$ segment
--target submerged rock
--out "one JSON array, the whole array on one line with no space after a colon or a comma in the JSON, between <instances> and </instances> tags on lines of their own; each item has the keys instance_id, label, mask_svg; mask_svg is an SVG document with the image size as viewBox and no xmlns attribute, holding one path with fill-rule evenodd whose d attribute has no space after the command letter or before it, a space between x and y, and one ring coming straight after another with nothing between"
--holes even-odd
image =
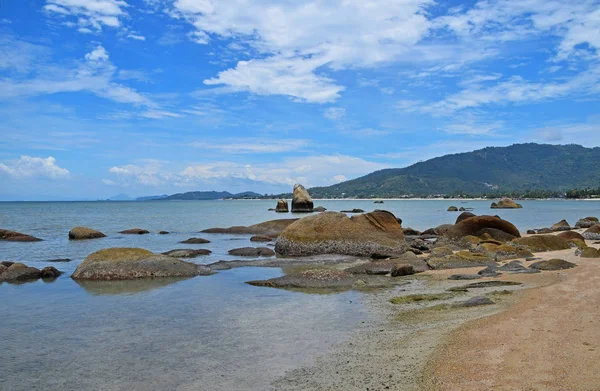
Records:
<instances>
[{"instance_id":1,"label":"submerged rock","mask_svg":"<svg viewBox=\"0 0 600 391\"><path fill-rule=\"evenodd\" d=\"M258 248L250 247L241 248L233 249L228 252L231 255L236 256L255 257L259 256L264 257L268 257L276 255L274 251L266 247L256 247Z\"/></svg>"},{"instance_id":2,"label":"submerged rock","mask_svg":"<svg viewBox=\"0 0 600 391\"><path fill-rule=\"evenodd\" d=\"M70 240L80 240L87 239L102 238L107 236L104 233L87 227L74 227L69 231L68 236Z\"/></svg>"},{"instance_id":3,"label":"submerged rock","mask_svg":"<svg viewBox=\"0 0 600 391\"><path fill-rule=\"evenodd\" d=\"M452 206L448 207L447 211L452 212L457 212L458 210L459 209L455 206Z\"/></svg>"},{"instance_id":4,"label":"submerged rock","mask_svg":"<svg viewBox=\"0 0 600 391\"><path fill-rule=\"evenodd\" d=\"M283 199L281 199L277 201L277 205L276 206L275 211L279 213L288 213L289 211L288 203L287 200Z\"/></svg>"},{"instance_id":5,"label":"submerged rock","mask_svg":"<svg viewBox=\"0 0 600 391\"><path fill-rule=\"evenodd\" d=\"M600 238L600 224L596 224L585 231L582 235L586 240L599 240Z\"/></svg>"},{"instance_id":6,"label":"submerged rock","mask_svg":"<svg viewBox=\"0 0 600 391\"><path fill-rule=\"evenodd\" d=\"M202 238L190 238L188 239L180 242L178 243L187 244L205 244L210 243L210 241L206 239Z\"/></svg>"},{"instance_id":7,"label":"submerged rock","mask_svg":"<svg viewBox=\"0 0 600 391\"><path fill-rule=\"evenodd\" d=\"M392 213L384 211L376 211L370 213L349 217L345 213L331 212L326 212L301 219L287 227L277 239L275 248L277 253L282 256L303 256L321 254L339 254L369 256L374 253L403 253L407 249L402 228Z\"/></svg>"},{"instance_id":8,"label":"submerged rock","mask_svg":"<svg viewBox=\"0 0 600 391\"><path fill-rule=\"evenodd\" d=\"M572 268L578 265L561 259L550 259L552 260L542 261L536 262L530 265L530 269L537 269L547 271L562 270Z\"/></svg>"},{"instance_id":9,"label":"submerged rock","mask_svg":"<svg viewBox=\"0 0 600 391\"><path fill-rule=\"evenodd\" d=\"M212 228L201 231L203 233L233 234L269 235L278 236L286 228L293 223L300 219L279 219L277 220L272 220L249 226L235 226L227 228Z\"/></svg>"},{"instance_id":10,"label":"submerged rock","mask_svg":"<svg viewBox=\"0 0 600 391\"><path fill-rule=\"evenodd\" d=\"M160 236L161 235L166 235L171 233L167 231L162 230L164 231L159 231Z\"/></svg>"},{"instance_id":11,"label":"submerged rock","mask_svg":"<svg viewBox=\"0 0 600 391\"><path fill-rule=\"evenodd\" d=\"M518 245L527 247L530 251L535 252L555 251L569 249L570 247L569 242L563 238L556 235L538 235L520 238L511 241L513 245Z\"/></svg>"},{"instance_id":12,"label":"submerged rock","mask_svg":"<svg viewBox=\"0 0 600 391\"><path fill-rule=\"evenodd\" d=\"M292 204L292 213L309 213L313 212L313 208L314 206L313 201L308 192L301 184L294 185Z\"/></svg>"},{"instance_id":13,"label":"submerged rock","mask_svg":"<svg viewBox=\"0 0 600 391\"><path fill-rule=\"evenodd\" d=\"M376 204L382 204L385 202L381 200L377 200L373 202Z\"/></svg>"},{"instance_id":14,"label":"submerged rock","mask_svg":"<svg viewBox=\"0 0 600 391\"><path fill-rule=\"evenodd\" d=\"M11 283L31 281L41 278L41 272L38 268L30 267L22 263L14 263L5 269L0 275L0 282L7 282Z\"/></svg>"},{"instance_id":15,"label":"submerged rock","mask_svg":"<svg viewBox=\"0 0 600 391\"><path fill-rule=\"evenodd\" d=\"M318 206L313 209L313 212L324 212L328 210L326 208L322 206Z\"/></svg>"},{"instance_id":16,"label":"submerged rock","mask_svg":"<svg viewBox=\"0 0 600 391\"><path fill-rule=\"evenodd\" d=\"M37 238L30 235L24 234L19 232L2 229L0 229L0 240L15 242L33 242L42 241L42 239Z\"/></svg>"},{"instance_id":17,"label":"submerged rock","mask_svg":"<svg viewBox=\"0 0 600 391\"><path fill-rule=\"evenodd\" d=\"M42 269L40 273L40 277L44 279L54 279L59 277L59 276L64 273L51 266L47 266Z\"/></svg>"},{"instance_id":18,"label":"submerged rock","mask_svg":"<svg viewBox=\"0 0 600 391\"><path fill-rule=\"evenodd\" d=\"M146 250L138 248L108 248L90 254L76 269L71 278L76 279L101 280L122 280L142 278L177 277L190 277L199 275L199 270L197 265L164 255L158 255Z\"/></svg>"},{"instance_id":19,"label":"submerged rock","mask_svg":"<svg viewBox=\"0 0 600 391\"><path fill-rule=\"evenodd\" d=\"M497 202L492 203L491 206L492 209L515 209L522 208L522 205L515 202L512 199L508 198L504 198Z\"/></svg>"},{"instance_id":20,"label":"submerged rock","mask_svg":"<svg viewBox=\"0 0 600 391\"><path fill-rule=\"evenodd\" d=\"M136 234L140 235L145 234L149 234L149 231L143 229L137 228L132 228L134 229L130 229L118 232L121 234Z\"/></svg>"},{"instance_id":21,"label":"submerged rock","mask_svg":"<svg viewBox=\"0 0 600 391\"><path fill-rule=\"evenodd\" d=\"M177 258L192 258L200 256L207 255L211 254L211 251L206 249L174 249L161 254Z\"/></svg>"}]
</instances>

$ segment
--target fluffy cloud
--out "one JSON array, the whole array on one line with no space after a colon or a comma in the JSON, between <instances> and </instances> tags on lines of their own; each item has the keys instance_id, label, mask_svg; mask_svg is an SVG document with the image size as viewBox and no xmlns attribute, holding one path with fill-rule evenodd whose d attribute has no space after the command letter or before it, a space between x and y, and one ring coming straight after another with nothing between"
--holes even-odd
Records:
<instances>
[{"instance_id":1,"label":"fluffy cloud","mask_svg":"<svg viewBox=\"0 0 600 391\"><path fill-rule=\"evenodd\" d=\"M94 31L100 31L104 27L121 27L121 19L127 16L125 9L129 6L125 1L121 0L47 0L46 4L43 8L48 14L62 19L69 20L64 24L71 25L77 25L80 32L87 33ZM76 20L75 24L72 20Z\"/></svg>"},{"instance_id":2,"label":"fluffy cloud","mask_svg":"<svg viewBox=\"0 0 600 391\"><path fill-rule=\"evenodd\" d=\"M0 173L6 174L12 177L19 178L35 177L60 178L68 177L70 173L68 170L57 165L54 157L50 156L46 158L26 156L21 156L19 159L5 163L0 163Z\"/></svg>"}]
</instances>

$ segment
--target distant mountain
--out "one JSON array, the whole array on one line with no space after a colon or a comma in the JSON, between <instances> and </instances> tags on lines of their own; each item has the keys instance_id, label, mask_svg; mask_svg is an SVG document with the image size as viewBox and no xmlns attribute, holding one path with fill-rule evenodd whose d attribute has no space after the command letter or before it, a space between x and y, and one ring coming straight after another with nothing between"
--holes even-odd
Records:
<instances>
[{"instance_id":1,"label":"distant mountain","mask_svg":"<svg viewBox=\"0 0 600 391\"><path fill-rule=\"evenodd\" d=\"M162 195L146 196L136 198L136 201L142 201L157 200L164 199L168 197L167 193Z\"/></svg>"},{"instance_id":2,"label":"distant mountain","mask_svg":"<svg viewBox=\"0 0 600 391\"><path fill-rule=\"evenodd\" d=\"M506 147L490 147L466 153L448 155L417 163L405 168L379 170L362 177L327 187L316 187L308 190L314 198L342 197L398 197L404 195L423 196L440 194L449 195L467 194L472 195L488 195L537 190L566 191L571 189L596 188L600 185L600 148L587 148L577 145L543 145L531 143L514 145Z\"/></svg>"},{"instance_id":3,"label":"distant mountain","mask_svg":"<svg viewBox=\"0 0 600 391\"><path fill-rule=\"evenodd\" d=\"M132 198L126 194L122 193L121 193L107 199L107 200L112 201L129 201L134 199Z\"/></svg>"},{"instance_id":4,"label":"distant mountain","mask_svg":"<svg viewBox=\"0 0 600 391\"><path fill-rule=\"evenodd\" d=\"M179 193L168 196L162 199L169 200L210 200L225 199L229 199L258 198L263 196L257 193L251 192L246 192L234 194L227 192L205 191L195 191L193 192Z\"/></svg>"}]
</instances>

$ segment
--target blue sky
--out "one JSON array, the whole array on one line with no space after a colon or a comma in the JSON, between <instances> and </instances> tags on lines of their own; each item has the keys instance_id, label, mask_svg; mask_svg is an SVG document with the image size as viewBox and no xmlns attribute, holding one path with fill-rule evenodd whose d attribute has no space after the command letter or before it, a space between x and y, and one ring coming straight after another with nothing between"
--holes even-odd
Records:
<instances>
[{"instance_id":1,"label":"blue sky","mask_svg":"<svg viewBox=\"0 0 600 391\"><path fill-rule=\"evenodd\" d=\"M290 191L295 181L311 186L332 184L386 167L400 167L440 155L520 142L571 143L600 146L600 1L571 2L542 0L449 2L420 0L2 0L0 14L0 199L51 199L104 198L121 192L134 196L200 190L257 191L263 193Z\"/></svg>"}]
</instances>

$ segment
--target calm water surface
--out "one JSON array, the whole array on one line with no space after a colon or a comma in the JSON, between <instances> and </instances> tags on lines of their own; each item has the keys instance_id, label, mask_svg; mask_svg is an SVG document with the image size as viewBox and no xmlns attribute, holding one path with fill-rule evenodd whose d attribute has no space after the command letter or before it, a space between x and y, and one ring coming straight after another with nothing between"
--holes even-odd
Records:
<instances>
[{"instance_id":1,"label":"calm water surface","mask_svg":"<svg viewBox=\"0 0 600 391\"><path fill-rule=\"evenodd\" d=\"M361 304L362 293L353 292L325 295L314 295L248 286L245 281L280 276L280 269L254 268L236 269L209 276L183 280L77 283L67 277L90 252L107 247L142 247L159 253L176 248L207 248L213 251L212 255L193 259L199 264L234 258L226 254L229 249L251 245L248 236L198 234L204 228L252 224L271 219L292 217L267 211L274 201L195 201L177 202L155 201L151 202L106 202L0 203L0 227L27 233L45 239L37 243L0 243L0 259L19 261L41 268L54 258L72 258L72 263L52 264L67 273L53 283L38 282L19 285L0 284L0 364L0 390L267 390L270 382L290 369L310 363L313 357L332 344L342 341L365 314ZM423 229L454 221L458 213L445 212L449 205L472 207L477 214L498 214L523 230L548 226L564 218L573 225L580 217L600 215L600 203L579 201L523 201L524 210L489 210L489 201L423 201L401 200L375 205L370 201L316 201L330 210L359 208L369 211L378 208L389 210L404 220L403 226ZM70 243L66 237L70 228L79 225L100 229L108 238ZM177 242L191 237L204 237L212 241L204 245L182 245ZM152 232L147 235L119 235L118 231L139 226ZM171 231L171 235L157 235L158 230Z\"/></svg>"}]
</instances>

